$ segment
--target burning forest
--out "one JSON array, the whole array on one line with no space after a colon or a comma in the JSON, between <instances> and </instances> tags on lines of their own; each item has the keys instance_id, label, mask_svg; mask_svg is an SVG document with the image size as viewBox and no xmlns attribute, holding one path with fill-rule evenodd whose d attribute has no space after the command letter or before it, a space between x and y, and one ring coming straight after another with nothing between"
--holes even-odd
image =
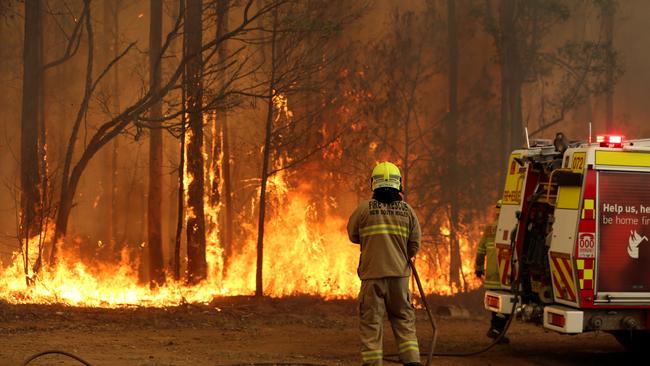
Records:
<instances>
[{"instance_id":1,"label":"burning forest","mask_svg":"<svg viewBox=\"0 0 650 366\"><path fill-rule=\"evenodd\" d=\"M306 300L335 324L348 324L347 309L363 291L359 245L352 243L349 219L360 203L373 197L378 178L371 173L378 163L391 162L399 168L399 199L408 203L419 223L413 269L420 277L408 281L418 313L431 310L417 289L456 310L482 302L484 279L477 275L475 259L480 239L494 218L494 205L502 196L510 151L528 143L551 139L558 130L582 140L589 122L599 129L648 136L646 126L636 122L645 113L646 103L632 93L648 74L642 63L625 36L641 28L633 14L647 3L610 1L546 1L219 0L0 0L0 87L2 172L0 260L0 315L14 314L19 325L25 310L81 317L85 310L120 324L133 309L170 324L179 317L194 325L200 321L179 309L204 309L203 323L221 327L271 327L260 314L271 315L285 304L292 309ZM39 320L56 328L60 320L44 317ZM170 354L165 364L186 364ZM354 364L345 356L330 364ZM410 242L415 236L412 224L405 235ZM233 360L223 355L211 361ZM631 70L642 77L629 77Z\"/></svg>"},{"instance_id":2,"label":"burning forest","mask_svg":"<svg viewBox=\"0 0 650 366\"><path fill-rule=\"evenodd\" d=\"M42 33L25 38L25 45L54 43L42 30L56 22L71 22L64 54L40 55L25 61L25 67L62 70L40 73L34 86L24 79L23 107L37 113L32 122L34 135L20 138L34 154L34 164L23 161L18 201L18 246L4 260L0 292L9 303L58 303L83 306L165 306L189 302L208 302L216 296L257 295L273 296L313 295L325 298L352 298L359 292L357 274L358 248L348 241L345 226L349 209L368 192L366 183L355 188L357 174L350 174L349 154L353 149L357 166L365 175L373 163L397 153L398 162L417 168L423 152L411 147L421 123L416 116L402 123L405 134L392 141L384 140L390 128L379 114L400 114L418 101L413 93L406 105L393 94L418 85L396 85L375 91L362 60L351 64L346 57L358 51L344 44L344 30L357 25L371 4L349 4L343 9L282 1L241 5L218 2L193 6L161 2L130 19L140 27L149 20L149 50L144 59L134 53L141 39L125 42L120 30L119 14L134 11L124 4L85 2L60 14L38 2L23 9L37 12L34 21ZM417 258L428 292L450 294L475 288L480 284L472 277L472 238L480 235L481 208L467 213L471 218L452 224L444 202L436 202L426 222L429 249ZM76 65L87 67L82 76L63 89L83 91L81 104L76 106L70 128L52 130L54 111L62 106L45 104L53 79ZM388 45L396 50L403 41L397 33L384 44L373 45L379 57ZM411 14L394 13L395 27L411 27ZM435 71L427 64L427 55L412 55L421 73ZM45 106L30 99L31 86L36 96L43 94ZM379 110L367 110L372 103L387 103ZM148 58L149 70L133 63ZM370 130L372 138L360 140L357 136ZM390 82L401 84L400 75L390 75ZM448 271L452 255L457 257L453 272ZM423 75L408 75L414 84ZM318 24L326 16L332 24ZM98 174L95 190L89 186ZM418 181L412 174L404 180Z\"/></svg>"}]
</instances>

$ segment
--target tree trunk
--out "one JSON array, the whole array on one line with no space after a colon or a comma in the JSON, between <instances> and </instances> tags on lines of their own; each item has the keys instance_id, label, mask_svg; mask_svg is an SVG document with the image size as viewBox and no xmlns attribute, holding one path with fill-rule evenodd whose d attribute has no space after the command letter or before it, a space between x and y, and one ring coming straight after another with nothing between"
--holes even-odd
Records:
<instances>
[{"instance_id":1,"label":"tree trunk","mask_svg":"<svg viewBox=\"0 0 650 366\"><path fill-rule=\"evenodd\" d=\"M115 242L117 236L116 224L118 224L118 213L116 209L117 204L118 176L118 164L119 136L116 136L111 143L111 176L109 184L110 196L111 227L109 233ZM112 22L113 26L112 39L113 43L112 48L114 58L118 57L119 51L119 11L122 0L113 1L114 6L113 11ZM113 80L112 83L112 102L114 111L120 111L119 76L119 63L114 65L111 71ZM120 250L124 243L117 243L116 250Z\"/></svg>"},{"instance_id":2,"label":"tree trunk","mask_svg":"<svg viewBox=\"0 0 650 366\"><path fill-rule=\"evenodd\" d=\"M512 82L510 86L511 89L510 93L510 113L512 129L511 130L511 150L514 149L524 147L524 131L523 126L522 103L522 77L515 67L515 71Z\"/></svg>"},{"instance_id":3,"label":"tree trunk","mask_svg":"<svg viewBox=\"0 0 650 366\"><path fill-rule=\"evenodd\" d=\"M448 185L450 233L450 285L460 286L461 261L458 235L459 207L457 186L459 182L457 151L458 109L458 39L455 0L447 0L448 20L448 47L449 53L448 68L449 105L448 126L448 134L447 138L448 144L450 182L449 180Z\"/></svg>"},{"instance_id":4,"label":"tree trunk","mask_svg":"<svg viewBox=\"0 0 650 366\"><path fill-rule=\"evenodd\" d=\"M607 64L606 76L607 80L606 105L606 131L609 133L613 131L614 127L614 63L613 47L614 29L614 19L616 11L614 0L606 0L601 6L603 7L602 16L604 29L606 38L607 50Z\"/></svg>"},{"instance_id":5,"label":"tree trunk","mask_svg":"<svg viewBox=\"0 0 650 366\"><path fill-rule=\"evenodd\" d=\"M271 138L273 126L274 112L275 81L276 75L276 44L278 15L277 8L273 10L273 27L271 37L271 55L270 74L267 104L267 115L265 129L265 137L263 149L263 161L261 179L259 206L258 234L257 243L256 283L256 296L264 296L263 273L263 269L264 255L263 250L266 201L266 191L269 169L271 149Z\"/></svg>"},{"instance_id":6,"label":"tree trunk","mask_svg":"<svg viewBox=\"0 0 650 366\"><path fill-rule=\"evenodd\" d=\"M521 98L522 87L524 78L516 38L516 31L515 12L516 0L501 0L499 8L499 30L496 41L500 46L499 62L500 66L501 96L500 103L499 144L500 148L499 159L500 174L497 189L498 193L502 191L505 181L505 175L508 156L513 149L523 145L523 124Z\"/></svg>"},{"instance_id":7,"label":"tree trunk","mask_svg":"<svg viewBox=\"0 0 650 366\"><path fill-rule=\"evenodd\" d=\"M38 116L38 141L37 145L38 151L38 175L40 180L38 186L38 194L36 208L36 220L35 225L39 234L39 260L41 256L40 248L42 248L41 238L44 238L44 227L50 205L48 198L49 179L47 155L47 150L46 112L46 102L45 98L46 90L46 77L43 69L40 79L40 83L38 101L39 101ZM45 35L48 31L46 29L45 20L41 20L41 50L45 41ZM42 55L41 62L44 62L44 55Z\"/></svg>"},{"instance_id":8,"label":"tree trunk","mask_svg":"<svg viewBox=\"0 0 650 366\"><path fill-rule=\"evenodd\" d=\"M162 129L153 127L150 131L149 168L149 184L147 225L148 231L149 279L152 286L161 285L165 282L162 248L162 214L161 210L162 196ZM149 51L150 71L150 88L153 93L158 93L161 86L161 61L162 23L162 3L158 0L151 0L150 5L150 47ZM158 101L150 110L149 115L153 120L162 118L162 101Z\"/></svg>"},{"instance_id":9,"label":"tree trunk","mask_svg":"<svg viewBox=\"0 0 650 366\"><path fill-rule=\"evenodd\" d=\"M183 106L183 113L181 119L181 139L180 156L178 168L178 175L177 210L177 223L174 247L174 256L173 263L174 279L179 281L180 277L181 245L184 216L185 190L184 172L185 170L185 157L186 125L185 99L186 100L185 86L183 86L182 94ZM181 0L182 3L185 0Z\"/></svg>"},{"instance_id":10,"label":"tree trunk","mask_svg":"<svg viewBox=\"0 0 650 366\"><path fill-rule=\"evenodd\" d=\"M187 68L184 67L182 71L181 98L182 102L181 125L181 134L180 138L181 144L180 148L178 169L177 202L177 221L174 245L173 260L173 274L176 281L180 280L180 271L181 251L182 233L184 221L185 187L184 175L185 167L186 117L187 106L186 89L185 81L187 80L186 72ZM174 22L180 16L185 16L185 0L177 0L178 4L173 8L179 10L173 12ZM183 38L183 51L185 54L185 38ZM177 43L173 44L176 48Z\"/></svg>"},{"instance_id":11,"label":"tree trunk","mask_svg":"<svg viewBox=\"0 0 650 366\"><path fill-rule=\"evenodd\" d=\"M115 187L117 179L116 174L117 152L117 139L112 142L112 148L106 150L101 154L104 161L102 180L102 185L103 191L101 213L101 221L104 228L103 236L114 257L119 258L119 252L115 245L116 236L115 233L116 217L115 206ZM119 38L118 31L118 22L119 0L117 1L104 1L103 16L103 64L106 65L118 55ZM106 94L110 96L112 103L111 108L115 111L119 111L119 103L117 73L117 65L115 65L110 77L105 81Z\"/></svg>"},{"instance_id":12,"label":"tree trunk","mask_svg":"<svg viewBox=\"0 0 650 366\"><path fill-rule=\"evenodd\" d=\"M233 253L233 243L232 239L233 233L233 218L232 195L230 164L230 140L228 125L227 107L217 110L216 121L220 123L222 139L222 145L223 159L221 168L223 172L223 191L225 209L224 224L222 228L223 236L224 260L224 268L227 269L229 260ZM229 0L223 0L218 2L217 7L217 38L223 36L228 30ZM225 65L228 51L227 42L222 42L219 47L218 54L218 65ZM223 70L220 76L219 88L223 90L228 82L227 70Z\"/></svg>"},{"instance_id":13,"label":"tree trunk","mask_svg":"<svg viewBox=\"0 0 650 366\"><path fill-rule=\"evenodd\" d=\"M202 72L202 57L200 53L202 45L202 0L186 0L186 19L184 23L186 56L193 55L192 59L186 64L186 78L185 83L187 90L187 100L189 123L189 140L187 144L187 170L192 179L188 186L187 236L188 256L188 282L194 284L206 278L207 274L205 226L204 208L203 204L204 192L203 126L203 120L202 101L203 97Z\"/></svg>"},{"instance_id":14,"label":"tree trunk","mask_svg":"<svg viewBox=\"0 0 650 366\"><path fill-rule=\"evenodd\" d=\"M498 169L499 175L496 184L495 191L501 193L504 187L505 181L507 161L510 152L509 135L510 126L509 107L509 90L507 86L508 77L507 73L505 54L505 49L507 45L503 44L503 36L498 30L491 33L495 43L499 46L498 62L500 67L500 114L497 122L493 127L497 128L498 133L494 142L498 147L497 151L498 155ZM493 7L493 2L490 0L486 0L486 10L488 22L488 27L492 29L501 29L504 23L504 19L501 6L498 11L498 26L496 22Z\"/></svg>"},{"instance_id":15,"label":"tree trunk","mask_svg":"<svg viewBox=\"0 0 650 366\"><path fill-rule=\"evenodd\" d=\"M501 74L502 83L507 89L507 98L502 98L502 108L506 102L505 108L508 110L507 116L509 119L508 124L510 128L509 144L507 146L508 152L523 145L523 122L521 106L521 92L524 78L519 51L517 43L516 20L515 9L517 0L502 0L500 6L500 35L501 53L500 57L501 65Z\"/></svg>"},{"instance_id":16,"label":"tree trunk","mask_svg":"<svg viewBox=\"0 0 650 366\"><path fill-rule=\"evenodd\" d=\"M27 238L37 234L40 230L41 198L41 181L39 173L39 136L43 91L43 43L42 0L25 1L25 20L23 66L23 86L21 124L21 206L20 235L27 246ZM29 248L25 247L27 253Z\"/></svg>"},{"instance_id":17,"label":"tree trunk","mask_svg":"<svg viewBox=\"0 0 650 366\"><path fill-rule=\"evenodd\" d=\"M509 107L510 103L510 90L507 84L508 77L502 63L500 75L501 89L500 111L499 130L499 139L498 143L499 149L499 178L498 185L496 188L496 192L502 192L504 188L508 158L510 153L509 133L510 127L510 111Z\"/></svg>"}]
</instances>

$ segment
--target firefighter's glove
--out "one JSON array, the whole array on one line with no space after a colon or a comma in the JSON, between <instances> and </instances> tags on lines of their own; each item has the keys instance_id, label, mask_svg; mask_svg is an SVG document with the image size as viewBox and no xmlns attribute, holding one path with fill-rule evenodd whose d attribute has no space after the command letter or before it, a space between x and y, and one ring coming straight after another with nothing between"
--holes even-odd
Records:
<instances>
[{"instance_id":1,"label":"firefighter's glove","mask_svg":"<svg viewBox=\"0 0 650 366\"><path fill-rule=\"evenodd\" d=\"M484 271L482 270L477 270L476 269L475 274L477 278L482 278L484 274Z\"/></svg>"}]
</instances>

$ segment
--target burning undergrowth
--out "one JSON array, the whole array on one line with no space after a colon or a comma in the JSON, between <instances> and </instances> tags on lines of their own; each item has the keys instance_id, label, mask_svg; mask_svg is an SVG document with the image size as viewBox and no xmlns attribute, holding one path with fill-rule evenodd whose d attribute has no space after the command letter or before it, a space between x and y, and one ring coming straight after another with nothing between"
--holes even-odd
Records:
<instances>
[{"instance_id":1,"label":"burning undergrowth","mask_svg":"<svg viewBox=\"0 0 650 366\"><path fill-rule=\"evenodd\" d=\"M139 258L130 256L125 249L120 263L87 265L78 260L78 254L64 251L56 267L44 270L35 275L30 286L26 282L20 253L15 254L12 263L0 273L0 296L6 301L12 303L59 303L76 306L105 307L118 307L132 305L157 307L177 305L183 303L208 303L215 297L251 295L255 292L255 238L251 237L234 257L229 260L230 266L225 272L216 265L224 260L209 260L208 278L194 287L182 282L169 281L163 286L152 288L138 279ZM346 221L340 217L328 217L317 223L310 223L309 216L312 209L304 197L297 196L285 207L283 217L269 222L264 265L265 281L265 293L272 297L280 297L305 294L318 296L327 299L356 297L360 283L356 275L358 248L348 242L344 227ZM429 254L419 254L417 262L426 290L431 293L450 294L460 290L448 286L446 276L448 271L443 262L438 261L438 266L432 266ZM463 265L465 273L471 273L471 251L466 244L462 247L468 249L463 252ZM208 252L217 255L222 251L213 249L219 244L211 241ZM478 283L470 282L468 288L475 288Z\"/></svg>"},{"instance_id":2,"label":"burning undergrowth","mask_svg":"<svg viewBox=\"0 0 650 366\"><path fill-rule=\"evenodd\" d=\"M206 253L208 267L207 278L195 285L189 285L184 281L167 280L165 284L153 287L142 281L139 271L141 258L146 246L137 251L125 248L121 250L119 260L111 263L99 262L82 253L82 247L73 245L61 245L56 266L45 266L35 274L29 269L36 260L36 251L32 249L28 256L30 265L25 266L24 249L15 253L10 263L6 264L0 272L0 298L10 303L36 303L108 308L130 306L164 307L187 303L209 304L215 298L235 296L250 296L256 292L257 226L250 222L241 224L241 228L246 234L229 258L225 259L217 224L221 208L219 204L212 206L206 198L206 219L208 223ZM346 230L347 215L332 204L337 199L317 194L309 183L294 182L284 170L269 180L270 203L265 228L264 251L264 294L273 297L303 295L316 296L327 300L353 298L358 294L360 282L356 274L359 248L348 240ZM422 226L426 237L436 237L440 241L426 240L415 261L427 292L448 295L478 287L480 283L473 276L473 251L476 240L468 239L480 237L480 225L471 225L471 230L461 227L460 241L463 279L461 285L449 285L449 259L448 230L423 222ZM254 200L249 206L253 213L258 204ZM52 235L47 233L41 239L49 241ZM32 248L38 247L35 243L30 243ZM428 230L436 235L426 235ZM39 242L38 237L29 241Z\"/></svg>"}]
</instances>

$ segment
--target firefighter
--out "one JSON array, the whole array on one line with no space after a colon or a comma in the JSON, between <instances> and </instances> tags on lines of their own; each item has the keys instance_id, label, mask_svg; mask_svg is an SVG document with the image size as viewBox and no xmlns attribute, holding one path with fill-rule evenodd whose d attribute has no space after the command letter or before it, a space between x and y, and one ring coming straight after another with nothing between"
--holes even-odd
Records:
<instances>
[{"instance_id":1,"label":"firefighter","mask_svg":"<svg viewBox=\"0 0 650 366\"><path fill-rule=\"evenodd\" d=\"M561 153L559 154L564 154L564 152L568 149L569 145L569 141L563 132L558 132L553 142L554 148L555 146L555 151Z\"/></svg>"},{"instance_id":2,"label":"firefighter","mask_svg":"<svg viewBox=\"0 0 650 366\"><path fill-rule=\"evenodd\" d=\"M496 204L496 216L492 224L487 227L478 245L475 261L475 273L478 278L482 278L485 274L484 283L484 289L500 289L501 287L495 242L495 237L499 213L502 202L500 199ZM494 312L491 312L492 316L491 321L491 325L486 335L493 339L499 336L504 329L508 319L507 315ZM499 342L505 344L509 343L509 339L504 336Z\"/></svg>"},{"instance_id":3,"label":"firefighter","mask_svg":"<svg viewBox=\"0 0 650 366\"><path fill-rule=\"evenodd\" d=\"M420 355L415 326L415 312L410 300L409 279L411 272L409 261L418 251L420 244L420 227L415 212L401 197L402 187L401 174L397 166L389 162L381 162L374 167L371 178L372 200L362 202L351 216L347 228L349 237L352 242L360 245L360 258L357 272L362 282L359 297L361 352L362 365L382 366L383 352L383 316L387 313L396 340L401 362L408 366L420 366Z\"/></svg>"}]
</instances>

